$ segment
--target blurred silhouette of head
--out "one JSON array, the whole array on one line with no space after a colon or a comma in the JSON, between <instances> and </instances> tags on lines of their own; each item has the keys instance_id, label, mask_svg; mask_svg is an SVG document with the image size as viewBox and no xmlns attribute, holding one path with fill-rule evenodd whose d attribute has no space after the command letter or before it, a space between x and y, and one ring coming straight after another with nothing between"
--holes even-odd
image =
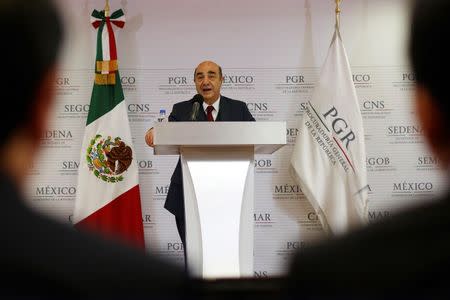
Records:
<instances>
[{"instance_id":1,"label":"blurred silhouette of head","mask_svg":"<svg viewBox=\"0 0 450 300\"><path fill-rule=\"evenodd\" d=\"M450 66L450 60L448 56L450 52L450 0L416 0L413 7L409 47L410 60L417 82L415 98L416 98L416 110L418 119L423 129L425 137L431 149L445 168L449 169L450 159L450 97L447 72Z\"/></svg>"},{"instance_id":2,"label":"blurred silhouette of head","mask_svg":"<svg viewBox=\"0 0 450 300\"><path fill-rule=\"evenodd\" d=\"M55 74L57 56L62 38L62 24L57 9L50 0L0 0L0 35L3 41L0 51L2 69L1 73L2 92L1 99L3 115L1 119L0 132L0 162L2 170L19 181L24 177L27 167L39 148L40 138L46 127L54 98Z\"/></svg>"},{"instance_id":3,"label":"blurred silhouette of head","mask_svg":"<svg viewBox=\"0 0 450 300\"><path fill-rule=\"evenodd\" d=\"M62 37L62 26L55 7L49 0L0 0L0 35L3 41L0 51L2 60L1 80L3 87L2 105L4 114L8 116L8 122L3 116L0 131L0 139L2 144L7 139L13 130L33 121L35 102L38 98L41 84L49 72L53 71Z\"/></svg>"}]
</instances>

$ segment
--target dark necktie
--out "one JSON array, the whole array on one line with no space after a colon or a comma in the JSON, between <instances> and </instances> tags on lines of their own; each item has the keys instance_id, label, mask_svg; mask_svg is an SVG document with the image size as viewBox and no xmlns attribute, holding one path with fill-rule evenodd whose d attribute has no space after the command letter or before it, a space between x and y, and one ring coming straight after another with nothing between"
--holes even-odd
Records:
<instances>
[{"instance_id":1,"label":"dark necktie","mask_svg":"<svg viewBox=\"0 0 450 300\"><path fill-rule=\"evenodd\" d=\"M214 107L210 105L211 106L208 106L206 110L207 110L207 120L210 121L214 121L214 120L212 113L213 109L214 111Z\"/></svg>"}]
</instances>

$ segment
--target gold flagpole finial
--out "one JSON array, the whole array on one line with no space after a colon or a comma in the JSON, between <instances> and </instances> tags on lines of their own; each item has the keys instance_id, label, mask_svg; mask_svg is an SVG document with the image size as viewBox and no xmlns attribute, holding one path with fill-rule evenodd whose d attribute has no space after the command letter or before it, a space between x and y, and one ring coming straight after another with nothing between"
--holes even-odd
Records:
<instances>
[{"instance_id":1,"label":"gold flagpole finial","mask_svg":"<svg viewBox=\"0 0 450 300\"><path fill-rule=\"evenodd\" d=\"M105 17L109 17L110 15L110 11L109 0L106 0L105 9L104 7L105 13Z\"/></svg>"},{"instance_id":2,"label":"gold flagpole finial","mask_svg":"<svg viewBox=\"0 0 450 300\"><path fill-rule=\"evenodd\" d=\"M335 8L336 18L336 25L339 29L340 17L340 11L341 13L340 4L341 0L335 0L336 4L336 10Z\"/></svg>"}]
</instances>

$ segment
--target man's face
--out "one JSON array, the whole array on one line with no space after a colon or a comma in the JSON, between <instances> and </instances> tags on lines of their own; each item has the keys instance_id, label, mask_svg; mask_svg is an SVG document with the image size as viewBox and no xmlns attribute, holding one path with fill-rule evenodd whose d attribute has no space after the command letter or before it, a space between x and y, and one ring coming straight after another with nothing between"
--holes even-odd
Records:
<instances>
[{"instance_id":1,"label":"man's face","mask_svg":"<svg viewBox=\"0 0 450 300\"><path fill-rule=\"evenodd\" d=\"M220 95L220 91L223 79L221 75L219 70L219 66L213 62L206 61L202 63L196 68L194 80L196 87L197 92L202 95L206 103L211 104L217 100Z\"/></svg>"}]
</instances>

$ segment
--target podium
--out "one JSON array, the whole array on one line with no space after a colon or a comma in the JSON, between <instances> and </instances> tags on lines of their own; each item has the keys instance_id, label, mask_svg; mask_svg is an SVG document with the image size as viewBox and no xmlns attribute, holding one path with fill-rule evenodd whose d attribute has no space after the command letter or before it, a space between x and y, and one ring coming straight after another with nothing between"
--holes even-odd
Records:
<instances>
[{"instance_id":1,"label":"podium","mask_svg":"<svg viewBox=\"0 0 450 300\"><path fill-rule=\"evenodd\" d=\"M154 155L173 155L180 154L182 167L186 223L186 253L188 270L191 276L204 279L223 278L253 277L253 241L254 171L254 154L271 154L286 144L286 122L167 122L154 125Z\"/></svg>"}]
</instances>

